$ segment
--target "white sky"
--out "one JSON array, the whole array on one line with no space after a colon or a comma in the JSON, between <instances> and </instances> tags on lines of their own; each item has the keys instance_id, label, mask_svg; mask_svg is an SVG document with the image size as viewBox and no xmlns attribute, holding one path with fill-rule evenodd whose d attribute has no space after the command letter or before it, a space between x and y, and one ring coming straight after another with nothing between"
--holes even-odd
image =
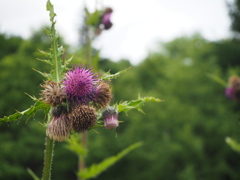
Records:
<instances>
[{"instance_id":1,"label":"white sky","mask_svg":"<svg viewBox=\"0 0 240 180\"><path fill-rule=\"evenodd\" d=\"M154 46L157 42L168 41L182 35L188 35L198 31L206 38L210 40L217 40L219 39L229 37L230 18L229 18L225 0L135 0L102 0L102 5L112 7L114 10L112 17L113 27L108 31L103 32L94 45L101 49L101 56L117 60L124 58L130 59L133 64L140 62ZM0 32L4 32L10 34L20 35L26 38L29 37L33 29L37 29L44 24L49 24L48 12L46 10L46 0L0 0ZM69 44L74 45L78 43L79 37L78 32L81 21L81 12L83 5L83 0L51 0L57 14L57 29ZM95 8L96 0L85 0L91 9Z\"/></svg>"}]
</instances>

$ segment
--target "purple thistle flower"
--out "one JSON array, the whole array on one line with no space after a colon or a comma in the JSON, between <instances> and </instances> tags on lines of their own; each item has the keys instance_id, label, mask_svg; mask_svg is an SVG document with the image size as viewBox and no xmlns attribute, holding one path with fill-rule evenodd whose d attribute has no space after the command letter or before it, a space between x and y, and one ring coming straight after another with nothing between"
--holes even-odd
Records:
<instances>
[{"instance_id":1,"label":"purple thistle flower","mask_svg":"<svg viewBox=\"0 0 240 180\"><path fill-rule=\"evenodd\" d=\"M94 96L96 89L96 85L97 81L96 77L93 72L89 69L78 67L74 67L72 70L67 72L64 80L63 83L65 86L66 92L68 99L72 102L76 101L79 103L87 103L91 101L94 97Z\"/></svg>"},{"instance_id":2,"label":"purple thistle flower","mask_svg":"<svg viewBox=\"0 0 240 180\"><path fill-rule=\"evenodd\" d=\"M233 99L235 98L235 94L234 96L235 92L235 91L233 87L227 87L225 90L225 94L228 98Z\"/></svg>"},{"instance_id":3,"label":"purple thistle flower","mask_svg":"<svg viewBox=\"0 0 240 180\"><path fill-rule=\"evenodd\" d=\"M112 129L118 127L118 114L114 108L109 108L105 110L102 112L104 123L104 127L105 125L106 129Z\"/></svg>"}]
</instances>

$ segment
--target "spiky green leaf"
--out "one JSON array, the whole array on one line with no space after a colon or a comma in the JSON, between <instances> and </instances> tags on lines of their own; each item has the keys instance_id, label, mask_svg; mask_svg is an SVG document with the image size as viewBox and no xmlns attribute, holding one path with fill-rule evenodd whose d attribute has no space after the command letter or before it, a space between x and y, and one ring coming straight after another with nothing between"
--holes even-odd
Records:
<instances>
[{"instance_id":1,"label":"spiky green leaf","mask_svg":"<svg viewBox=\"0 0 240 180\"><path fill-rule=\"evenodd\" d=\"M72 61L73 57L72 55L70 58L64 61L64 67L66 68L68 64Z\"/></svg>"},{"instance_id":2,"label":"spiky green leaf","mask_svg":"<svg viewBox=\"0 0 240 180\"><path fill-rule=\"evenodd\" d=\"M39 73L40 74L44 77L48 79L52 79L50 78L51 76L51 74L45 73L42 72L33 68L33 70Z\"/></svg>"},{"instance_id":3,"label":"spiky green leaf","mask_svg":"<svg viewBox=\"0 0 240 180\"><path fill-rule=\"evenodd\" d=\"M50 53L40 50L38 50L39 52L46 56L49 56L50 54Z\"/></svg>"},{"instance_id":4,"label":"spiky green leaf","mask_svg":"<svg viewBox=\"0 0 240 180\"><path fill-rule=\"evenodd\" d=\"M25 115L29 117L33 116L38 110L44 110L49 111L50 107L45 103L39 100L37 100L36 103L26 110L21 112L17 111L16 113L9 116L5 116L2 118L0 118L0 124L1 124L5 122L11 122L15 121L19 119L23 116Z\"/></svg>"},{"instance_id":5,"label":"spiky green leaf","mask_svg":"<svg viewBox=\"0 0 240 180\"><path fill-rule=\"evenodd\" d=\"M52 64L49 60L45 60L37 58L37 60L38 60L45 63L52 65Z\"/></svg>"},{"instance_id":6,"label":"spiky green leaf","mask_svg":"<svg viewBox=\"0 0 240 180\"><path fill-rule=\"evenodd\" d=\"M97 176L113 165L118 161L121 159L130 152L135 149L141 146L142 146L142 142L138 142L138 143L133 144L129 146L129 147L125 149L115 156L113 156L104 160L100 163L98 164L94 164L88 168L87 169L83 169L82 172L79 172L78 175L80 178L84 180L96 177Z\"/></svg>"},{"instance_id":7,"label":"spiky green leaf","mask_svg":"<svg viewBox=\"0 0 240 180\"><path fill-rule=\"evenodd\" d=\"M108 72L101 76L101 79L104 80L109 80L118 78L122 73L124 73L132 67L130 67L126 69L118 72L114 74L112 74L109 72Z\"/></svg>"},{"instance_id":8,"label":"spiky green leaf","mask_svg":"<svg viewBox=\"0 0 240 180\"><path fill-rule=\"evenodd\" d=\"M154 97L142 97L144 98L139 97L137 100L125 101L118 104L117 105L118 112L123 112L127 113L130 110L135 109L143 113L142 107L143 107L146 102L159 102L163 101L159 99Z\"/></svg>"}]
</instances>

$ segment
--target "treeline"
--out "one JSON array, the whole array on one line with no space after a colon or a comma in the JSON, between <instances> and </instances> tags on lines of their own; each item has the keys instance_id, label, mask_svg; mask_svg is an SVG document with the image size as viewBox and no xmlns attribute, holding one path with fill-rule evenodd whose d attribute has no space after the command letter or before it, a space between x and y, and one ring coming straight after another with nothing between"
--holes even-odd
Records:
<instances>
[{"instance_id":1,"label":"treeline","mask_svg":"<svg viewBox=\"0 0 240 180\"><path fill-rule=\"evenodd\" d=\"M240 130L239 121L239 103L228 99L224 95L224 87L208 77L209 74L214 74L227 82L228 76L238 71L240 52L240 41L236 39L230 39L214 42L209 42L198 34L188 37L180 37L170 42L159 45L159 51L149 53L148 57L138 65L133 67L117 79L111 82L114 96L112 104L117 101L135 99L139 96L155 96L165 101L161 103L149 103L144 109L146 115L132 110L128 115L119 114L119 121L123 121L117 131L107 131L102 128L97 129L98 133L91 130L88 134L88 149L87 166L117 153L132 143L142 141L144 145L127 156L97 178L102 179L126 180L135 179L160 179L197 180L201 179L208 180L216 180L239 179L240 155L230 149L224 140L228 136L239 139ZM33 102L24 92L38 97L41 89L39 85L43 83L42 76L35 72L32 68L47 72L49 67L35 58L44 58L37 49L48 50L50 42L41 29L34 33L30 39L26 40L19 37L0 35L0 81L1 87L0 116L11 115L15 110L24 110ZM43 113L39 112L31 119L23 118L16 122L0 125L0 179L27 179L32 179L26 169L29 168L40 176L42 170L45 130L41 123L45 122ZM65 148L65 142L56 144L52 179L64 180L69 179L76 179L77 165L76 155ZM100 69L114 73L132 66L128 60L113 62L108 59L100 59L99 64ZM74 64L78 63L78 57L75 57Z\"/></svg>"}]
</instances>

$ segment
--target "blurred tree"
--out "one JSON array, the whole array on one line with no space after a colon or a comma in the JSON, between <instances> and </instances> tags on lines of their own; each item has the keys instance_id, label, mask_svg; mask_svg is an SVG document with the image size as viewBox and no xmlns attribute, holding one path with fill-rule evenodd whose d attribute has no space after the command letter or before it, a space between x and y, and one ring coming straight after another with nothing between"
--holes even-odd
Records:
<instances>
[{"instance_id":1,"label":"blurred tree","mask_svg":"<svg viewBox=\"0 0 240 180\"><path fill-rule=\"evenodd\" d=\"M15 53L17 51L18 47L23 40L21 37L13 36L9 36L5 34L1 33L0 34L0 50L1 48L0 55L0 62L2 58L6 55Z\"/></svg>"},{"instance_id":2,"label":"blurred tree","mask_svg":"<svg viewBox=\"0 0 240 180\"><path fill-rule=\"evenodd\" d=\"M128 156L106 172L100 175L99 179L133 179L177 179L181 180L192 179L218 180L235 179L239 179L240 175L238 172L240 165L239 161L240 157L227 146L224 141L226 136L239 137L239 128L237 120L238 116L232 110L236 102L231 101L224 97L224 88L220 86L206 76L206 73L213 73L221 76L221 72L216 60L216 56L212 52L212 44L208 42L199 35L195 35L192 37L186 37L178 38L169 43L163 44L164 51L151 54L144 62L130 70L121 76L113 86L115 100L127 100L136 96L138 92L143 96L150 95L164 99L165 103L153 104L145 108L148 113L147 115L143 115L133 112L129 112L129 118L122 113L118 119L123 121L118 130L118 137L115 139L115 132L106 132L99 130L101 137L95 135L91 137L95 143L89 144L90 154L89 161L92 162L107 156L110 152L115 153L128 144L137 141L143 141L145 146L135 151L135 153ZM107 136L108 141L103 137Z\"/></svg>"},{"instance_id":3,"label":"blurred tree","mask_svg":"<svg viewBox=\"0 0 240 180\"><path fill-rule=\"evenodd\" d=\"M229 39L221 40L214 42L211 43L213 48L211 54L215 56L217 61L221 68L225 73L230 69L228 68L238 68L236 67L240 66L240 60L239 62L240 56L240 40L235 38L236 39Z\"/></svg>"},{"instance_id":4,"label":"blurred tree","mask_svg":"<svg viewBox=\"0 0 240 180\"><path fill-rule=\"evenodd\" d=\"M138 91L141 96L155 96L166 101L163 103L150 105L144 108L148 114L144 115L131 111L128 118L125 114L119 114L120 126L117 130L118 138L115 131L106 131L101 128L96 130L100 133L98 137L94 131L89 131L89 150L87 164L100 161L104 158L116 154L127 146L138 141L144 141L144 146L127 156L101 175L97 179L112 179L116 180L129 179L177 179L181 180L192 179L216 180L239 179L240 157L225 144L224 140L227 135L237 139L239 135L238 116L234 108L239 104L224 97L224 88L207 78L206 73L212 73L220 76L224 75L220 68L219 64L224 68L218 59L221 55L221 51L217 48L216 44L207 41L198 34L191 37L181 37L161 45L161 51L152 53L139 65L135 66L117 79L112 81L114 101L136 99ZM41 76L32 70L32 67L43 71L47 67L34 59L41 57L37 49L47 50L50 45L39 35L27 40L21 40L15 51L6 55L1 59L0 68L0 80L1 86L0 91L2 95L0 103L0 117L13 113L13 109L23 110L32 103L31 99L24 95L23 91L33 95L39 94L40 89L39 84L43 82ZM25 168L30 167L37 175L41 175L45 131L38 122L43 122L44 117L38 112L33 120L29 120L27 124L24 117L16 123L4 124L0 125L0 157L1 161L0 168L0 179L31 179ZM53 179L63 180L68 179L76 179L75 173L77 169L77 159L74 154L64 148L64 143L56 143L53 172ZM115 62L105 59L101 59L99 65L105 72L110 69L113 74L132 65L126 60ZM237 47L231 44L232 48L225 49L227 54ZM232 53L232 59L236 56Z\"/></svg>"},{"instance_id":5,"label":"blurred tree","mask_svg":"<svg viewBox=\"0 0 240 180\"><path fill-rule=\"evenodd\" d=\"M228 4L229 14L232 22L231 27L232 31L236 33L237 36L239 36L240 30L240 0L234 0L233 2L229 3Z\"/></svg>"}]
</instances>

